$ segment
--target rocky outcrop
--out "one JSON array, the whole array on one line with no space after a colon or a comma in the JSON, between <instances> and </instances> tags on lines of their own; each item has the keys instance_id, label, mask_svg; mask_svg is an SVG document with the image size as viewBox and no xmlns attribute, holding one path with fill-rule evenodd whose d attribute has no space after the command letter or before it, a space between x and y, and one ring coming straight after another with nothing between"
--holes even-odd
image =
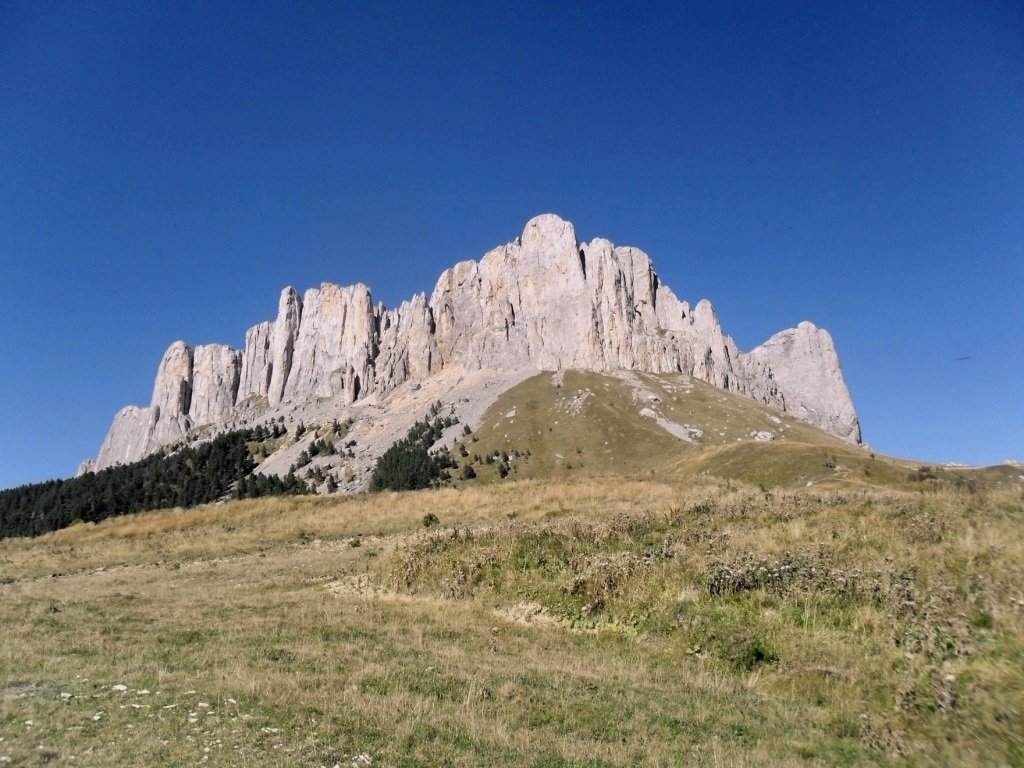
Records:
<instances>
[{"instance_id":1,"label":"rocky outcrop","mask_svg":"<svg viewBox=\"0 0 1024 768\"><path fill-rule=\"evenodd\" d=\"M464 261L442 273L429 299L421 293L392 310L373 302L369 288L361 284L345 287L326 283L300 297L292 287L281 292L276 320L250 327L241 353L223 345L204 345L193 350L180 341L171 346L161 362L149 408L126 407L117 415L96 462L96 469L136 459L184 437L192 426L228 424L241 408L266 400L262 407L298 410L305 404L330 400L342 406L372 394L381 399L406 381L424 380L446 369L475 370L565 369L681 372L789 412L851 442L860 441L860 428L829 334L807 323L781 333L745 355L724 331L711 304L704 299L692 308L661 283L648 256L634 247L617 247L603 238L580 244L570 223L548 213L530 220L519 238L484 255L480 261Z\"/></svg>"},{"instance_id":2,"label":"rocky outcrop","mask_svg":"<svg viewBox=\"0 0 1024 768\"><path fill-rule=\"evenodd\" d=\"M271 405L276 405L283 399L292 364L294 350L302 313L302 304L294 288L288 287L283 290L279 300L278 316L274 323L271 348L271 376L268 391L268 399Z\"/></svg>"},{"instance_id":3,"label":"rocky outcrop","mask_svg":"<svg viewBox=\"0 0 1024 768\"><path fill-rule=\"evenodd\" d=\"M188 415L193 426L223 423L229 419L235 404L239 388L241 369L242 353L222 344L199 345L194 349L192 373L192 390Z\"/></svg>"},{"instance_id":4,"label":"rocky outcrop","mask_svg":"<svg viewBox=\"0 0 1024 768\"><path fill-rule=\"evenodd\" d=\"M372 391L374 383L374 360L376 353L376 320L370 290L362 284L346 287L325 283L318 288L306 291L302 304L302 318L294 345L294 354L284 390L285 397L292 402L343 395L343 402L350 403L365 391Z\"/></svg>"},{"instance_id":5,"label":"rocky outcrop","mask_svg":"<svg viewBox=\"0 0 1024 768\"><path fill-rule=\"evenodd\" d=\"M746 355L747 363L771 372L781 391L785 393L785 408L792 414L850 442L860 443L861 435L859 421L841 371L831 334L809 322L801 322L796 328L783 331L772 336L769 340Z\"/></svg>"},{"instance_id":6,"label":"rocky outcrop","mask_svg":"<svg viewBox=\"0 0 1024 768\"><path fill-rule=\"evenodd\" d=\"M183 438L192 426L188 414L192 398L193 370L193 350L181 341L176 341L168 349L160 362L149 407L126 406L117 413L100 450L95 466L97 470L117 464L135 461Z\"/></svg>"},{"instance_id":7,"label":"rocky outcrop","mask_svg":"<svg viewBox=\"0 0 1024 768\"><path fill-rule=\"evenodd\" d=\"M155 382L151 405L153 428L150 438L158 447L176 442L186 435L191 425L188 415L192 397L193 369L193 350L182 341L176 341L167 350L160 364Z\"/></svg>"},{"instance_id":8,"label":"rocky outcrop","mask_svg":"<svg viewBox=\"0 0 1024 768\"><path fill-rule=\"evenodd\" d=\"M97 471L112 466L139 460L161 447L153 441L156 420L154 409L148 407L126 406L116 414L107 435L102 444L94 467Z\"/></svg>"},{"instance_id":9,"label":"rocky outcrop","mask_svg":"<svg viewBox=\"0 0 1024 768\"><path fill-rule=\"evenodd\" d=\"M272 346L273 322L261 322L247 331L242 358L239 386L237 396L239 403L253 397L267 397L270 387L272 370Z\"/></svg>"},{"instance_id":10,"label":"rocky outcrop","mask_svg":"<svg viewBox=\"0 0 1024 768\"><path fill-rule=\"evenodd\" d=\"M661 283L648 256L636 248L618 247L602 239L578 245L572 225L551 214L531 219L520 239L487 253L480 262L463 262L443 273L430 299L428 316L436 322L428 347L420 340L413 344L399 335L381 338L381 356L387 361L389 347L435 348L440 359L432 363L434 368L457 365L468 370L518 368L608 370L622 369L685 373L782 409L786 401L770 369L746 364L736 344L723 331L711 303L703 299L693 310ZM390 379L403 371L377 368L377 379L384 392L401 382Z\"/></svg>"},{"instance_id":11,"label":"rocky outcrop","mask_svg":"<svg viewBox=\"0 0 1024 768\"><path fill-rule=\"evenodd\" d=\"M403 303L395 310L389 311L380 304L375 311L378 329L379 350L375 363L375 387L378 394L385 396L402 382L423 380L441 369L436 340L436 326L433 312L427 302L425 295L421 293Z\"/></svg>"}]
</instances>

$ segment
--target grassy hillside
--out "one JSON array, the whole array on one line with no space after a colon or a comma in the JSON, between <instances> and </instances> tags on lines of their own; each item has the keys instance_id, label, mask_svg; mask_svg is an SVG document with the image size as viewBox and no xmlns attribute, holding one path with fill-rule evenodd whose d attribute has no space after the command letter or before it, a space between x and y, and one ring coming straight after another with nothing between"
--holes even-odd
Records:
<instances>
[{"instance_id":1,"label":"grassy hillside","mask_svg":"<svg viewBox=\"0 0 1024 768\"><path fill-rule=\"evenodd\" d=\"M437 765L550 766L717 765L1024 765L1024 546L1021 490L973 491L931 478L914 481L914 491L881 491L862 486L764 490L735 481L673 476L679 457L657 464L664 478L639 481L599 473L599 444L578 435L581 460L564 477L345 499L263 499L113 518L28 540L0 541L0 760L22 765ZM533 465L576 446L553 424L547 447L533 451ZM617 415L624 440L646 433L646 422ZM640 446L636 466L660 458Z\"/></svg>"},{"instance_id":2,"label":"grassy hillside","mask_svg":"<svg viewBox=\"0 0 1024 768\"><path fill-rule=\"evenodd\" d=\"M709 476L773 488L818 488L869 487L911 490L1020 488L1021 468L997 467L981 469L924 467L921 463L878 455L865 447L851 445L789 415L683 375L609 374L568 371L538 374L504 393L489 409L472 435L460 437L453 454L464 465L471 465L477 477L465 484L485 484L500 480L499 469L506 454L507 478L563 478L609 474L676 481Z\"/></svg>"}]
</instances>

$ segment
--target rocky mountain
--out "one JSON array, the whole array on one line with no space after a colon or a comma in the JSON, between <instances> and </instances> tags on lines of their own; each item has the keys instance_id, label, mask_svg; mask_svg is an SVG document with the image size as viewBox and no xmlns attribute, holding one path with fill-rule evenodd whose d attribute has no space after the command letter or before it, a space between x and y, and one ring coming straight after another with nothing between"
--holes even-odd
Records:
<instances>
[{"instance_id":1,"label":"rocky mountain","mask_svg":"<svg viewBox=\"0 0 1024 768\"><path fill-rule=\"evenodd\" d=\"M788 413L852 443L860 443L860 427L830 334L805 321L744 354L723 330L711 304L704 299L692 307L661 283L648 256L634 247L617 247L603 238L579 244L572 224L548 213L530 220L520 237L485 254L479 261L463 261L441 274L430 297L419 293L393 310L373 301L369 287L361 284L346 287L327 283L300 296L291 286L281 293L276 319L250 327L242 351L217 343L192 347L175 341L161 359L149 407L127 406L117 413L96 460L83 463L82 472L137 460L200 430L208 434L266 418L340 415L370 404L380 419L399 390L434 382L435 388L492 374L492 401L500 381L511 387L531 372L565 370L683 373Z\"/></svg>"}]
</instances>

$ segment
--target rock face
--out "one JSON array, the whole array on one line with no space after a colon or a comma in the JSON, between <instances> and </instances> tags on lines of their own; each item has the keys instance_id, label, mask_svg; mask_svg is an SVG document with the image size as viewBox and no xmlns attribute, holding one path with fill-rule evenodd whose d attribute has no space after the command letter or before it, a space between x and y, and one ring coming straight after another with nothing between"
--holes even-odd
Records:
<instances>
[{"instance_id":1,"label":"rock face","mask_svg":"<svg viewBox=\"0 0 1024 768\"><path fill-rule=\"evenodd\" d=\"M170 346L159 367L152 402L148 408L128 407L119 412L101 449L95 468L134 460L182 438L194 425L226 425L241 406L265 398L268 408L293 407L330 398L341 406L371 395L382 399L404 382L424 380L446 369L478 370L565 369L681 372L789 412L851 442L860 442L860 428L830 335L807 322L780 333L746 354L723 331L712 305L704 299L692 308L661 283L648 256L636 248L618 247L601 238L580 245L570 223L548 213L530 220L517 240L489 251L480 261L464 261L442 273L429 299L421 293L392 310L374 302L365 284L343 287L326 283L300 297L292 287L281 292L276 320L250 327L241 353L219 344L190 348L180 341Z\"/></svg>"},{"instance_id":2,"label":"rock face","mask_svg":"<svg viewBox=\"0 0 1024 768\"><path fill-rule=\"evenodd\" d=\"M150 407L127 406L118 412L100 450L94 469L103 469L111 465L135 461L183 438L192 426L188 413L192 397L194 351L182 341L176 341L166 351L159 365Z\"/></svg>"},{"instance_id":3,"label":"rock face","mask_svg":"<svg viewBox=\"0 0 1024 768\"><path fill-rule=\"evenodd\" d=\"M273 367L271 350L273 322L262 322L248 330L242 355L240 379L237 397L240 402L252 397L266 397L269 391Z\"/></svg>"},{"instance_id":4,"label":"rock face","mask_svg":"<svg viewBox=\"0 0 1024 768\"><path fill-rule=\"evenodd\" d=\"M192 372L192 389L188 414L193 425L219 424L228 420L234 407L239 389L242 354L226 345L212 344L198 346L194 349Z\"/></svg>"},{"instance_id":5,"label":"rock face","mask_svg":"<svg viewBox=\"0 0 1024 768\"><path fill-rule=\"evenodd\" d=\"M809 322L802 322L796 328L779 332L747 355L748 360L772 371L779 386L786 394L786 410L794 415L850 442L861 443L860 425L840 369L839 360L830 334Z\"/></svg>"},{"instance_id":6,"label":"rock face","mask_svg":"<svg viewBox=\"0 0 1024 768\"><path fill-rule=\"evenodd\" d=\"M80 464L76 472L76 478L96 471L96 461L92 459L85 459Z\"/></svg>"},{"instance_id":7,"label":"rock face","mask_svg":"<svg viewBox=\"0 0 1024 768\"><path fill-rule=\"evenodd\" d=\"M365 390L372 390L374 383L374 360L376 353L376 319L369 289L361 284L345 287L324 283L320 288L307 290L302 303L302 317L294 347L294 353L284 392L285 398L295 401L317 398L330 398L342 393L345 404L354 401Z\"/></svg>"},{"instance_id":8,"label":"rock face","mask_svg":"<svg viewBox=\"0 0 1024 768\"><path fill-rule=\"evenodd\" d=\"M101 446L97 460L93 466L93 470L101 470L110 466L135 461L148 455L162 446L153 439L155 430L154 409L135 406L126 406L117 413L105 439Z\"/></svg>"}]
</instances>

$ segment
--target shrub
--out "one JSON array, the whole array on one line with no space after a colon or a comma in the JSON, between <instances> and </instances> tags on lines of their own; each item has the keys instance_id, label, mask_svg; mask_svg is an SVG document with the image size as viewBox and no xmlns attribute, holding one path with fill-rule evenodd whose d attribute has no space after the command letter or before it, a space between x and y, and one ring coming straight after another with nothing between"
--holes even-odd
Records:
<instances>
[{"instance_id":1,"label":"shrub","mask_svg":"<svg viewBox=\"0 0 1024 768\"><path fill-rule=\"evenodd\" d=\"M762 665L776 663L779 659L777 651L758 637L735 645L727 655L728 661L739 670L751 671Z\"/></svg>"}]
</instances>

